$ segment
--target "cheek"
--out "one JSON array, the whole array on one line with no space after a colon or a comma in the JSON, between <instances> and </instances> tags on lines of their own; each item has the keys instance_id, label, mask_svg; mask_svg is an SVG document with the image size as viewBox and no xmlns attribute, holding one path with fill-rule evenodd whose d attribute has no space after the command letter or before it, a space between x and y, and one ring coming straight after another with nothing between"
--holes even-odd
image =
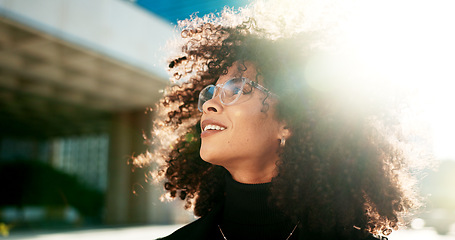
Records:
<instances>
[{"instance_id":1,"label":"cheek","mask_svg":"<svg viewBox=\"0 0 455 240\"><path fill-rule=\"evenodd\" d=\"M256 109L254 108L246 108L244 109L240 109L233 111L231 115L232 117L232 121L234 125L234 127L243 129L244 130L248 131L253 130L255 125L261 124L262 120L261 119L261 113L257 111L251 109Z\"/></svg>"},{"instance_id":2,"label":"cheek","mask_svg":"<svg viewBox=\"0 0 455 240\"><path fill-rule=\"evenodd\" d=\"M243 135L243 139L248 142L252 141L259 142L265 141L270 138L275 129L276 123L272 118L265 113L258 111L239 111L233 112L232 116L235 118L235 123L239 132L236 133Z\"/></svg>"}]
</instances>

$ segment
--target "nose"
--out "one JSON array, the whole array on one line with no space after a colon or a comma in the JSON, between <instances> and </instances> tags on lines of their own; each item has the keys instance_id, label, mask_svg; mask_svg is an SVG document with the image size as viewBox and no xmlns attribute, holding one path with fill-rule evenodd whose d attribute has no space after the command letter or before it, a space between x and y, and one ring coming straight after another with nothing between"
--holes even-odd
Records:
<instances>
[{"instance_id":1,"label":"nose","mask_svg":"<svg viewBox=\"0 0 455 240\"><path fill-rule=\"evenodd\" d=\"M217 95L216 95L211 99L206 101L203 105L203 113L206 114L211 112L212 113L216 113L222 111L223 107L222 103L220 101L220 97Z\"/></svg>"}]
</instances>

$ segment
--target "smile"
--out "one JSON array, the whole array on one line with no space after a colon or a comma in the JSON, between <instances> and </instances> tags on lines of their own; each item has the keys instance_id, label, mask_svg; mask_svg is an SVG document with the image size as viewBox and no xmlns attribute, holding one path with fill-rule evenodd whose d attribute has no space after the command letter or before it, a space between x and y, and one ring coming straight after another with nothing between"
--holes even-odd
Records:
<instances>
[{"instance_id":1,"label":"smile","mask_svg":"<svg viewBox=\"0 0 455 240\"><path fill-rule=\"evenodd\" d=\"M216 125L208 124L210 125L206 125L203 130L203 131L212 130L217 130L221 131L226 129L227 128Z\"/></svg>"},{"instance_id":2,"label":"smile","mask_svg":"<svg viewBox=\"0 0 455 240\"><path fill-rule=\"evenodd\" d=\"M202 133L201 131L201 138L204 138L221 132L227 129L227 128L223 123L213 119L206 119L201 122Z\"/></svg>"}]
</instances>

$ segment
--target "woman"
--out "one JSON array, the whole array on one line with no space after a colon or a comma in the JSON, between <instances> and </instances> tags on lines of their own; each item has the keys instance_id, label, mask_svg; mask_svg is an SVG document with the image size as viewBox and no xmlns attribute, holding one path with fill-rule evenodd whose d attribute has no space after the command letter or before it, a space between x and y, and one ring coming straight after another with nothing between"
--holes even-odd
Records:
<instances>
[{"instance_id":1,"label":"woman","mask_svg":"<svg viewBox=\"0 0 455 240\"><path fill-rule=\"evenodd\" d=\"M321 39L321 34L305 32L284 37L268 33L266 29L257 27L255 18L247 17L238 22L239 14L219 17L195 18L187 21L181 33L183 43L180 54L170 62L169 66L175 85L167 89L160 103L154 134L155 152L137 159L148 162L157 161L160 165L156 177L165 177L165 186L170 198L179 198L201 218L162 239L375 239L372 234L388 234L398 227L400 216L417 205L415 199L401 183L408 177L404 154L392 140L397 127L390 109L377 105L373 98L357 99L339 92L321 90L312 86L305 68L321 48L314 48Z\"/></svg>"}]
</instances>

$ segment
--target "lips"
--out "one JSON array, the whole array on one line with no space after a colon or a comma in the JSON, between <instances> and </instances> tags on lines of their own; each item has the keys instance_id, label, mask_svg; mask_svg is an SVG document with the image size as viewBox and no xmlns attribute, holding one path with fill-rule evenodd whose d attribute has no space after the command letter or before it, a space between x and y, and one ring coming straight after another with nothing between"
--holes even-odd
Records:
<instances>
[{"instance_id":1,"label":"lips","mask_svg":"<svg viewBox=\"0 0 455 240\"><path fill-rule=\"evenodd\" d=\"M226 129L227 129L227 127L219 122L218 122L214 120L207 119L207 120L202 121L201 126L202 130L201 137L205 137L222 131Z\"/></svg>"}]
</instances>

